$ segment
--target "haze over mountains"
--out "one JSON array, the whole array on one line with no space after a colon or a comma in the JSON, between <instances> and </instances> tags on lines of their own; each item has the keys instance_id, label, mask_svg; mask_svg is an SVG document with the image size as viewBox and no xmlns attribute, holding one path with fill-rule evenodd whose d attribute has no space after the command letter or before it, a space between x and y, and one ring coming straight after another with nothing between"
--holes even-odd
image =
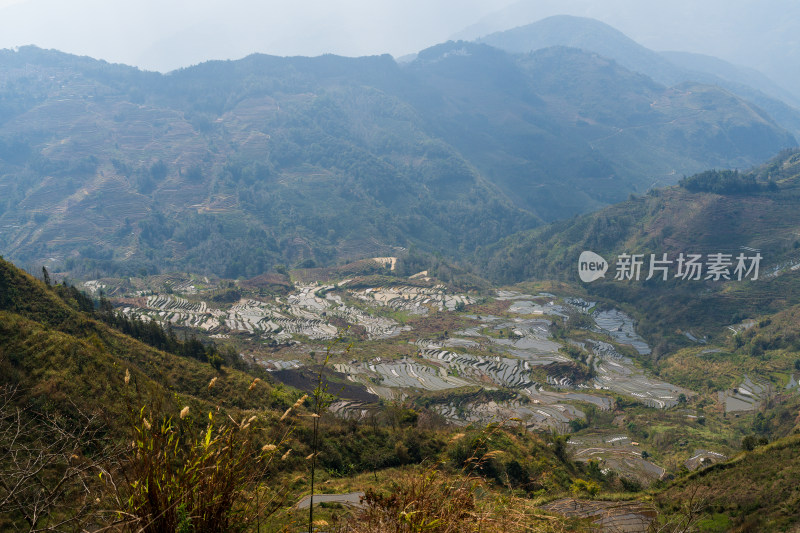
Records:
<instances>
[{"instance_id":1,"label":"haze over mountains","mask_svg":"<svg viewBox=\"0 0 800 533\"><path fill-rule=\"evenodd\" d=\"M190 263L231 276L256 275L279 263L324 263L415 246L456 257L517 231L594 208L711 167L749 167L796 143L795 138L759 107L716 86L687 82L668 87L595 53L560 46L517 55L480 43L450 42L420 52L415 62L399 65L388 56L351 59L329 56L310 59L254 56L235 62L212 62L164 75L33 48L4 52L0 135L2 251L18 261L53 261L70 268L85 264L129 271L180 268Z\"/></svg>"},{"instance_id":2,"label":"haze over mountains","mask_svg":"<svg viewBox=\"0 0 800 533\"><path fill-rule=\"evenodd\" d=\"M791 0L773 0L767 3L752 0L710 1L677 0L668 2L629 0L540 0L534 1L521 0L495 12L462 31L456 33L451 38L470 40L556 15L568 15L592 18L613 26L644 46L657 51L677 51L703 54L720 58L728 62L756 69L769 77L798 98L800 94L800 70L792 67L800 61L800 42L796 39L800 17L800 5Z\"/></svg>"},{"instance_id":3,"label":"haze over mountains","mask_svg":"<svg viewBox=\"0 0 800 533\"><path fill-rule=\"evenodd\" d=\"M101 2L94 0L63 2L55 0L0 0L0 48L31 44L162 71L188 66L210 59L237 59L253 53L294 56L328 53L355 56L389 53L399 57L447 40L470 40L560 14L594 18L614 27L650 49L701 53L759 70L800 98L800 74L790 66L798 63L798 4L790 0L772 0L766 3L754 0L664 1L612 0L479 0L423 2L419 0L372 2L361 0L334 3L317 0L304 0L292 3L204 0L192 2Z\"/></svg>"},{"instance_id":4,"label":"haze over mountains","mask_svg":"<svg viewBox=\"0 0 800 533\"><path fill-rule=\"evenodd\" d=\"M239 0L232 1L208 0L157 2L153 0L104 2L96 0L78 0L67 2L56 0L18 0L3 8L10 0L0 0L0 49L30 44L137 66L144 69L164 72L214 59L239 59L254 53L288 56L315 56L327 53L349 56L377 55L387 53L400 55L417 51L447 38L446 37L505 4L496 0L439 0L435 2L412 0L403 2L355 0L332 2L320 0L298 0L294 2Z\"/></svg>"},{"instance_id":5,"label":"haze over mountains","mask_svg":"<svg viewBox=\"0 0 800 533\"><path fill-rule=\"evenodd\" d=\"M761 107L796 136L800 133L800 113L796 108L800 99L756 70L736 66L718 58L684 52L666 52L658 53L644 47L612 27L593 19L561 15L547 18L532 24L481 37L477 40L511 52L522 53L557 45L567 46L595 52L605 57L612 58L626 68L646 75L658 82L670 86L690 81L717 85Z\"/></svg>"}]
</instances>

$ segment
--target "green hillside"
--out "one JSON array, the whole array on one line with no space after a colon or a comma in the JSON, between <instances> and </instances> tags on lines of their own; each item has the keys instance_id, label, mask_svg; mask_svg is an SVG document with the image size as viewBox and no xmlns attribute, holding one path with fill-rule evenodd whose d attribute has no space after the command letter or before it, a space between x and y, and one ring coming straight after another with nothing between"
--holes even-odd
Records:
<instances>
[{"instance_id":1,"label":"green hillside","mask_svg":"<svg viewBox=\"0 0 800 533\"><path fill-rule=\"evenodd\" d=\"M100 523L123 531L141 511L135 504L138 488L152 482L158 468L166 467L162 481L182 479L180 473L167 474L169 461L192 461L192 442L216 412L221 418L212 423L221 436L206 442L206 450L222 458L222 435L230 436L245 451L276 438L278 427L254 436L226 424L227 416L261 416L260 423L277 420L279 413L293 402L298 393L262 381L226 365L217 370L206 362L159 351L113 329L98 320L91 300L67 285L48 286L0 259L0 458L3 480L0 484L0 530L58 531L67 528L97 527ZM187 447L171 452L169 446L146 456L129 453L131 442L143 450L153 450L162 436L174 435L180 417L180 439ZM199 472L186 462L185 475ZM174 506L163 516L170 519L176 515ZM159 489L165 496L171 489L162 484ZM250 474L241 474L243 488ZM158 490L148 492L156 499Z\"/></svg>"},{"instance_id":2,"label":"green hillside","mask_svg":"<svg viewBox=\"0 0 800 533\"><path fill-rule=\"evenodd\" d=\"M655 496L655 500L663 511L662 520L675 526L690 526L696 531L716 532L731 531L792 531L799 519L797 502L800 496L796 482L798 460L800 456L800 436L794 435L765 446L758 447L753 451L743 453L727 463L719 464L697 472L682 479ZM691 514L694 519L687 525L687 518Z\"/></svg>"},{"instance_id":3,"label":"green hillside","mask_svg":"<svg viewBox=\"0 0 800 533\"><path fill-rule=\"evenodd\" d=\"M800 261L798 230L800 223L797 206L800 189L800 154L787 152L764 165L746 173L711 171L683 180L681 186L655 190L597 212L510 237L483 251L482 264L493 280L507 282L529 279L556 279L582 284L578 277L578 256L585 250L596 252L608 261L609 269L604 278L583 286L591 296L632 304L642 315L644 328L654 328L649 332L670 336L677 330L693 330L700 334L721 335L725 326L763 314L775 313L800 302L796 264ZM732 262L741 253L751 258L756 249L762 256L758 281L745 277L742 281L706 280L675 279L678 254L730 254ZM645 261L640 280L615 280L618 256L623 253L642 255ZM650 253L660 259L665 252L673 263L669 280L661 281L662 272L647 282Z\"/></svg>"},{"instance_id":4,"label":"green hillside","mask_svg":"<svg viewBox=\"0 0 800 533\"><path fill-rule=\"evenodd\" d=\"M22 386L26 390L45 392L45 401L72 400L91 408L103 406L115 407L114 397L119 394L125 369L134 370L154 393L167 391L189 396L202 403L245 409L268 406L280 409L290 399L266 384L257 396L244 394L254 378L234 368L227 368L213 391L207 387L212 378L222 376L211 365L195 359L157 350L131 338L99 321L86 308L78 309L83 301L74 299L75 293L60 285L50 289L4 260L0 260L0 310L3 314L0 350L4 381Z\"/></svg>"}]
</instances>

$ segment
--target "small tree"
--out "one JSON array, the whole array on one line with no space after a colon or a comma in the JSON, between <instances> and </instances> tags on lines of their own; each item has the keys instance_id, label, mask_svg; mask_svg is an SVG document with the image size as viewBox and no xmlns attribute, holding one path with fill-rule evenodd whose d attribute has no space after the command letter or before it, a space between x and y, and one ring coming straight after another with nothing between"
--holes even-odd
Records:
<instances>
[{"instance_id":1,"label":"small tree","mask_svg":"<svg viewBox=\"0 0 800 533\"><path fill-rule=\"evenodd\" d=\"M86 413L73 405L74 414L69 419L57 414L38 412L29 405L19 405L21 395L16 387L3 385L0 389L0 515L21 527L23 523L29 531L50 531L81 530L96 510L96 499L102 496L103 486L98 482L97 473L102 464L113 462L119 451L106 440L107 429L96 416Z\"/></svg>"},{"instance_id":2,"label":"small tree","mask_svg":"<svg viewBox=\"0 0 800 533\"><path fill-rule=\"evenodd\" d=\"M576 479L571 485L570 489L576 496L583 494L587 495L591 498L594 498L600 491L600 486L596 482L592 481L588 481L580 479Z\"/></svg>"},{"instance_id":3,"label":"small tree","mask_svg":"<svg viewBox=\"0 0 800 533\"><path fill-rule=\"evenodd\" d=\"M218 371L220 371L221 367L224 362L224 358L216 352L214 352L209 355L208 360L209 364L213 367Z\"/></svg>"},{"instance_id":4,"label":"small tree","mask_svg":"<svg viewBox=\"0 0 800 533\"><path fill-rule=\"evenodd\" d=\"M324 379L324 372L325 368L330 361L332 349L338 344L344 340L341 334L326 347L326 354L318 373L317 385L311 395L313 400L313 411L311 415L313 422L312 454L308 457L311 461L310 468L310 486L311 492L309 506L309 516L308 529L309 533L313 533L313 514L314 492L315 474L319 443L319 422L321 417L321 413L330 405L331 399L328 393L328 383ZM353 344L349 344L344 352L348 354Z\"/></svg>"}]
</instances>

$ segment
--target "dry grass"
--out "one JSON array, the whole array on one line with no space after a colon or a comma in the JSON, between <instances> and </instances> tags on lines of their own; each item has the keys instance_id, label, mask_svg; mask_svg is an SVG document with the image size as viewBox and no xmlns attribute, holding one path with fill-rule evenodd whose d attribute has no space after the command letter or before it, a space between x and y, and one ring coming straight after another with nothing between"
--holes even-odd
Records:
<instances>
[{"instance_id":1,"label":"dry grass","mask_svg":"<svg viewBox=\"0 0 800 533\"><path fill-rule=\"evenodd\" d=\"M579 523L566 521L562 518L551 516L535 508L529 500L517 498L504 498L488 490L480 478L464 475L449 475L433 466L420 471L403 473L393 482L388 494L370 490L366 492L364 508L335 526L334 531L360 533L411 533L424 531L433 533L522 532L545 532L580 531L584 529Z\"/></svg>"}]
</instances>

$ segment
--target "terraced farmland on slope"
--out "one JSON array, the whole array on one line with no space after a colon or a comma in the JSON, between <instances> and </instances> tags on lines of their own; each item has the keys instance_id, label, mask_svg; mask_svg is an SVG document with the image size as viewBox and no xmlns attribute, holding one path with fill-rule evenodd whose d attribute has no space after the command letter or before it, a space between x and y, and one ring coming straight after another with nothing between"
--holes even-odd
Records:
<instances>
[{"instance_id":1,"label":"terraced farmland on slope","mask_svg":"<svg viewBox=\"0 0 800 533\"><path fill-rule=\"evenodd\" d=\"M738 448L741 431L746 431L741 418L721 416L726 403L752 400L741 413L742 418L770 394L753 385L761 382L754 376L730 395L699 393L657 377L640 365L651 352L631 316L606 304L546 292L506 290L460 293L436 281L371 275L319 282L304 281L295 285L265 285L182 275L157 276L147 280L96 280L85 283L88 290L113 292L116 308L129 315L170 324L182 335L193 332L203 339L231 347L245 364L255 364L289 386L311 387L330 341L344 334L346 342L331 351L328 372L340 397L328 408L335 416L355 421L369 421L391 403L425 410L428 416L458 426L480 426L503 419L531 431L543 430L574 434L569 448L574 459L599 461L600 466L647 485L684 464L697 469L713 463L718 454L730 454ZM659 421L663 422L652 436L644 429ZM675 450L663 451L663 443L671 443ZM720 420L704 422L717 411ZM645 447L656 459L642 455ZM343 348L352 342L352 352Z\"/></svg>"},{"instance_id":2,"label":"terraced farmland on slope","mask_svg":"<svg viewBox=\"0 0 800 533\"><path fill-rule=\"evenodd\" d=\"M552 337L551 327L576 311L593 318L593 332L607 335L609 341L625 342L644 354L650 349L636 333L631 318L617 310L591 312L595 304L578 299L562 300L549 293L533 295L501 290L496 295L498 302L510 301L504 316L471 314L464 311L476 302L475 296L450 293L444 285L432 283L428 286L402 285L362 287L360 281L350 290L351 278L335 284L300 284L288 295L271 298L243 297L226 307L208 302L193 283L168 279L173 294L159 294L117 300L123 314L202 331L219 340L243 335L273 343L297 345L328 341L343 333L343 324L361 327L367 340L388 343L412 343L417 347L415 356L387 357L383 356L351 361L334 361L334 368L379 397L393 400L413 394L476 387L512 390L537 407L532 409L512 402L503 407L514 416L530 421L531 426L552 426L563 430L570 421L584 416L581 410L563 402L579 401L607 410L612 405L608 395L591 391L613 391L652 407L663 408L676 405L680 394L689 395L693 392L646 376L629 357L622 356L609 342L591 340L579 344L593 354L590 363L597 375L589 380L576 380L559 366L573 364L561 349L563 344ZM412 326L380 313L384 310L412 317L446 313L458 314L471 321L472 325L440 338L415 338ZM471 405L471 417L462 417L460 422L484 419L485 406ZM251 342L247 360L264 361L275 360L253 349ZM439 409L446 418L457 419L453 405ZM547 368L546 374L534 379L534 368ZM282 368L281 364L263 363L266 368ZM96 290L99 282L87 282L87 286ZM294 361L298 353L292 352L289 359Z\"/></svg>"}]
</instances>

